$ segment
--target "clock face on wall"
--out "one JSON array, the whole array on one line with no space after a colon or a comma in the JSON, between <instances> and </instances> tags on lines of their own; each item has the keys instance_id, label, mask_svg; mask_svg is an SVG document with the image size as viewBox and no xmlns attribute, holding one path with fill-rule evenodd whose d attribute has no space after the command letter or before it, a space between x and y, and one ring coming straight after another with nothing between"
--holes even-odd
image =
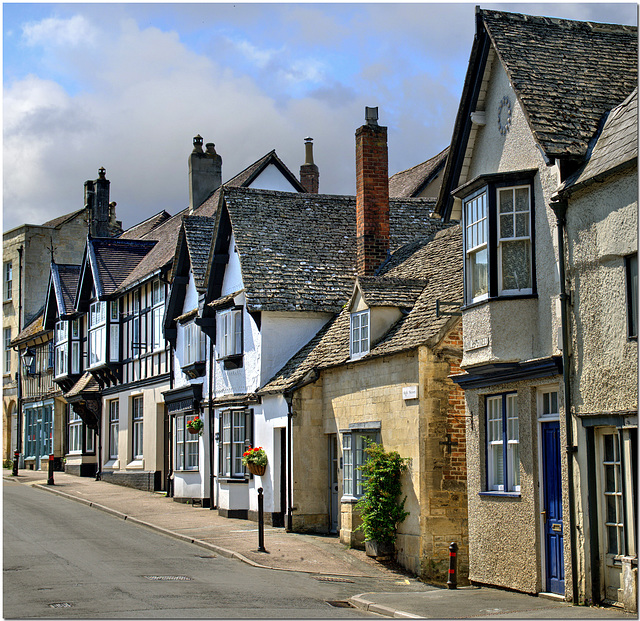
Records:
<instances>
[{"instance_id":1,"label":"clock face on wall","mask_svg":"<svg viewBox=\"0 0 640 621\"><path fill-rule=\"evenodd\" d=\"M511 105L508 97L504 96L501 101L498 107L498 125L501 135L506 135L510 127L511 121Z\"/></svg>"}]
</instances>

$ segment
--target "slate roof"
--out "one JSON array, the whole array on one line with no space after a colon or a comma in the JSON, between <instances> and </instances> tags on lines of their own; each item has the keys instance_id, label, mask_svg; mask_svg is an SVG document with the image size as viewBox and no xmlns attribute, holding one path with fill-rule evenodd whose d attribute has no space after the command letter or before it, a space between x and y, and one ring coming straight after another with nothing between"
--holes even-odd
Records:
<instances>
[{"instance_id":1,"label":"slate roof","mask_svg":"<svg viewBox=\"0 0 640 621\"><path fill-rule=\"evenodd\" d=\"M99 282L95 284L101 295L111 295L117 290L155 245L156 241L136 240L126 240L114 238L90 238L87 245L94 276Z\"/></svg>"},{"instance_id":2,"label":"slate roof","mask_svg":"<svg viewBox=\"0 0 640 621\"><path fill-rule=\"evenodd\" d=\"M61 264L51 263L51 273L59 314L60 316L72 313L74 309L75 298L81 269L81 265Z\"/></svg>"},{"instance_id":3,"label":"slate roof","mask_svg":"<svg viewBox=\"0 0 640 621\"><path fill-rule=\"evenodd\" d=\"M411 308L428 282L424 279L420 279L391 277L367 277L359 276L357 280L357 286L361 293L367 306L369 307L390 306L401 308Z\"/></svg>"},{"instance_id":4,"label":"slate roof","mask_svg":"<svg viewBox=\"0 0 640 621\"><path fill-rule=\"evenodd\" d=\"M523 107L536 140L550 158L572 156L583 157L603 115L626 98L637 84L638 45L637 28L631 26L577 21L479 9L479 16L482 20L519 100Z\"/></svg>"},{"instance_id":5,"label":"slate roof","mask_svg":"<svg viewBox=\"0 0 640 621\"><path fill-rule=\"evenodd\" d=\"M71 213L60 216L44 223L40 226L46 227L55 228L76 217L80 214L85 210L83 207L82 209L75 211Z\"/></svg>"},{"instance_id":6,"label":"slate roof","mask_svg":"<svg viewBox=\"0 0 640 621\"><path fill-rule=\"evenodd\" d=\"M87 371L82 375L74 385L64 396L67 399L81 395L83 393L94 393L98 396L101 392L101 386L91 373Z\"/></svg>"},{"instance_id":7,"label":"slate roof","mask_svg":"<svg viewBox=\"0 0 640 621\"><path fill-rule=\"evenodd\" d=\"M11 342L11 346L14 346L30 340L42 334L45 334L49 331L44 329L44 308L41 308L32 321L26 326L23 329Z\"/></svg>"},{"instance_id":8,"label":"slate roof","mask_svg":"<svg viewBox=\"0 0 640 621\"><path fill-rule=\"evenodd\" d=\"M389 196L397 198L408 197L416 197L444 166L449 152L449 146L437 155L424 162L406 170L398 172L389 178Z\"/></svg>"},{"instance_id":9,"label":"slate roof","mask_svg":"<svg viewBox=\"0 0 640 621\"><path fill-rule=\"evenodd\" d=\"M459 224L439 232L431 239L421 239L412 244L413 250L410 254L402 253L403 257L388 263L389 269L380 278L416 278L422 275L426 280L426 284L410 312L399 320L379 342L373 345L369 354L359 359L358 364L379 356L394 354L413 349L421 345L436 345L456 319L451 316L436 317L435 300L462 301L462 233ZM345 308L323 327L310 342L291 358L281 370L258 393L262 394L277 393L294 387L314 373L349 362L350 311Z\"/></svg>"},{"instance_id":10,"label":"slate roof","mask_svg":"<svg viewBox=\"0 0 640 621\"><path fill-rule=\"evenodd\" d=\"M183 217L182 232L186 240L190 258L191 268L193 275L196 288L201 289L205 284L205 276L207 269L207 265L215 224L215 219L211 217L206 217L193 215Z\"/></svg>"},{"instance_id":11,"label":"slate roof","mask_svg":"<svg viewBox=\"0 0 640 621\"><path fill-rule=\"evenodd\" d=\"M355 274L356 197L315 194L307 194L228 187L224 189L224 202L229 214L240 258L247 306L250 310L267 310L337 312L351 296ZM392 199L390 203L390 242L392 251L418 235L432 235L443 226L441 222L431 217L434 199Z\"/></svg>"},{"instance_id":12,"label":"slate roof","mask_svg":"<svg viewBox=\"0 0 640 621\"><path fill-rule=\"evenodd\" d=\"M131 227L122 233L118 238L121 239L139 239L144 237L150 233L154 229L167 220L171 218L170 214L164 210Z\"/></svg>"},{"instance_id":13,"label":"slate roof","mask_svg":"<svg viewBox=\"0 0 640 621\"><path fill-rule=\"evenodd\" d=\"M603 175L619 170L626 165L637 161L638 153L638 88L619 106L612 110L607 116L601 131L593 140L588 154L586 164L563 183L558 190L560 194L569 194L573 190L586 184L597 180Z\"/></svg>"}]
</instances>

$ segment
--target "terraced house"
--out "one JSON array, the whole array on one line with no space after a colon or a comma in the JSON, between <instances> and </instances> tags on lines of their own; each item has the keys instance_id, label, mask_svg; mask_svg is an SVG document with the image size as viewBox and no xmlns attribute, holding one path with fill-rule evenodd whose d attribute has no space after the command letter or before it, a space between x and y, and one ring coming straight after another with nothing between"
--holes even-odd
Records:
<instances>
[{"instance_id":1,"label":"terraced house","mask_svg":"<svg viewBox=\"0 0 640 621\"><path fill-rule=\"evenodd\" d=\"M470 577L472 581L534 593L551 592L572 601L614 602L635 611L637 595L636 489L637 485L637 119L637 31L635 27L580 22L477 9L474 42L438 204L443 219L462 219L464 247L463 372L452 379L464 389L468 420L467 435Z\"/></svg>"}]
</instances>

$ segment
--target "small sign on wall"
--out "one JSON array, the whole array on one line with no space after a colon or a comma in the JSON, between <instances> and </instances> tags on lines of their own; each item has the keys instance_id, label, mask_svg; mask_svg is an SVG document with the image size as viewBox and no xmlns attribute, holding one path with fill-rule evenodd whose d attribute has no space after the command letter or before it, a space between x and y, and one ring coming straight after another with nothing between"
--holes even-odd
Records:
<instances>
[{"instance_id":1,"label":"small sign on wall","mask_svg":"<svg viewBox=\"0 0 640 621\"><path fill-rule=\"evenodd\" d=\"M475 339L464 339L464 351L470 351L481 348L489 346L489 337L482 337Z\"/></svg>"},{"instance_id":2,"label":"small sign on wall","mask_svg":"<svg viewBox=\"0 0 640 621\"><path fill-rule=\"evenodd\" d=\"M418 386L416 385L411 386L403 387L402 391L404 400L417 399L418 397Z\"/></svg>"}]
</instances>

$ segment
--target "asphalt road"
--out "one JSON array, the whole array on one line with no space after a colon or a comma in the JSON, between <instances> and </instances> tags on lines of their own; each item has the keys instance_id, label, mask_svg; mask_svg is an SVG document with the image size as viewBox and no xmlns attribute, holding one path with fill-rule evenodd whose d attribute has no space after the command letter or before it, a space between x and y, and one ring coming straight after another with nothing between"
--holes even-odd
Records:
<instances>
[{"instance_id":1,"label":"asphalt road","mask_svg":"<svg viewBox=\"0 0 640 621\"><path fill-rule=\"evenodd\" d=\"M351 618L376 616L352 608L338 607L327 602L343 602L360 592L373 590L371 582L325 582L306 574L258 569L140 527L91 508L24 485L3 484L4 547L3 556L3 617L8 619L53 618L155 618L226 618L276 619L291 618Z\"/></svg>"}]
</instances>

